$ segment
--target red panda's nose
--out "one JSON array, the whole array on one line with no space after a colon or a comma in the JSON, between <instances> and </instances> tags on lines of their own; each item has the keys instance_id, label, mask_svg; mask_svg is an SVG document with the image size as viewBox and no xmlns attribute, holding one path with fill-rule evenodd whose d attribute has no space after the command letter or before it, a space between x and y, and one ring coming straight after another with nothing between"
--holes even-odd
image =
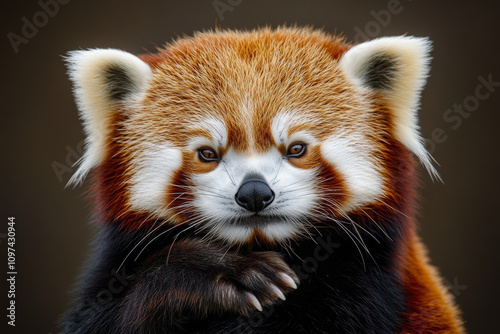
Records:
<instances>
[{"instance_id":1,"label":"red panda's nose","mask_svg":"<svg viewBox=\"0 0 500 334\"><path fill-rule=\"evenodd\" d=\"M273 202L275 197L274 193L263 179L257 178L252 178L245 181L240 187L238 191L235 196L235 199L238 205L250 211L257 213L261 211L268 206Z\"/></svg>"}]
</instances>

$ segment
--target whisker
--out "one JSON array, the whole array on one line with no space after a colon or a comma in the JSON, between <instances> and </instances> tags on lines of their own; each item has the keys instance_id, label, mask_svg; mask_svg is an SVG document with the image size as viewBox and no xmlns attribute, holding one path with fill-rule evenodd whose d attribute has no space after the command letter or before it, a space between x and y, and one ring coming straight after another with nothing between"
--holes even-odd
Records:
<instances>
[{"instance_id":1,"label":"whisker","mask_svg":"<svg viewBox=\"0 0 500 334\"><path fill-rule=\"evenodd\" d=\"M234 180L231 175L227 166L227 162L223 160L222 160L224 168L230 180L234 187L235 186L236 188L236 184Z\"/></svg>"},{"instance_id":2,"label":"whisker","mask_svg":"<svg viewBox=\"0 0 500 334\"><path fill-rule=\"evenodd\" d=\"M126 261L136 248L140 246L140 244L144 242L148 237L154 233L160 228L164 225L160 224L158 226L151 231L146 234L130 251L120 265L117 270L118 271L120 270ZM174 228L173 226L172 228Z\"/></svg>"}]
</instances>

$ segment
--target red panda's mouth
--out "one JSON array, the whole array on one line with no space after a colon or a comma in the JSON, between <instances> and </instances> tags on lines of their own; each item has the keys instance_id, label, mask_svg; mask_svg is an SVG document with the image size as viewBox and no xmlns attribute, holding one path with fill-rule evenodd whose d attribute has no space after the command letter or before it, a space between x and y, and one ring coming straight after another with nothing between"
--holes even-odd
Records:
<instances>
[{"instance_id":1,"label":"red panda's mouth","mask_svg":"<svg viewBox=\"0 0 500 334\"><path fill-rule=\"evenodd\" d=\"M243 217L234 221L234 224L243 226L248 227L259 227L279 222L285 222L287 221L285 217L277 216L273 216L263 215L258 213L247 217Z\"/></svg>"}]
</instances>

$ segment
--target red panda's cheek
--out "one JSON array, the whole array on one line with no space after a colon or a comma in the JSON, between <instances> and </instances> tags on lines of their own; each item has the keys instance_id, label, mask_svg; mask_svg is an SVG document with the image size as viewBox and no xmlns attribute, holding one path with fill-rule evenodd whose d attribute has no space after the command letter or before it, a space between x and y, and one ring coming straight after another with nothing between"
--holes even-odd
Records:
<instances>
[{"instance_id":1,"label":"red panda's cheek","mask_svg":"<svg viewBox=\"0 0 500 334\"><path fill-rule=\"evenodd\" d=\"M193 202L195 198L194 192L193 190L195 186L192 181L196 175L205 174L211 172L217 168L219 162L203 162L199 157L197 151L182 151L182 163L173 175L170 183L168 187L164 201L170 216L175 219L182 221L189 219L190 213L194 212Z\"/></svg>"},{"instance_id":2,"label":"red panda's cheek","mask_svg":"<svg viewBox=\"0 0 500 334\"><path fill-rule=\"evenodd\" d=\"M384 177L382 173L380 163L375 159L376 153L369 141L362 137L358 136L343 136L335 135L330 137L322 143L321 150L321 154L327 165L332 166L343 181L344 194L346 195L342 209L345 212L349 212L355 209L374 203L383 195L384 189Z\"/></svg>"},{"instance_id":3,"label":"red panda's cheek","mask_svg":"<svg viewBox=\"0 0 500 334\"><path fill-rule=\"evenodd\" d=\"M165 193L166 189L171 182L174 175L182 165L182 156L181 151L170 144L158 145L152 145L149 143L144 143L136 152L133 159L129 159L128 173L129 177L127 182L128 196L128 203L131 209L135 211L156 214L160 213L165 207Z\"/></svg>"},{"instance_id":4,"label":"red panda's cheek","mask_svg":"<svg viewBox=\"0 0 500 334\"><path fill-rule=\"evenodd\" d=\"M349 190L344 177L334 166L322 158L321 159L321 163L317 173L317 184L319 196L320 208L326 208L329 213L340 216L342 213L342 209L350 196Z\"/></svg>"},{"instance_id":5,"label":"red panda's cheek","mask_svg":"<svg viewBox=\"0 0 500 334\"><path fill-rule=\"evenodd\" d=\"M193 201L192 185L190 181L190 173L189 164L184 163L174 174L168 187L164 201L166 203L169 216L179 221L183 221L188 218L188 214L186 214L192 210L187 210Z\"/></svg>"},{"instance_id":6,"label":"red panda's cheek","mask_svg":"<svg viewBox=\"0 0 500 334\"><path fill-rule=\"evenodd\" d=\"M317 200L321 209L331 215L340 216L340 210L348 200L349 196L349 190L346 184L346 180L340 171L331 163L322 156L321 150L321 146L317 145L312 145L307 147L306 154L299 158L291 158L287 160L293 167L305 170L314 170L314 186L310 186L315 188L318 195Z\"/></svg>"}]
</instances>

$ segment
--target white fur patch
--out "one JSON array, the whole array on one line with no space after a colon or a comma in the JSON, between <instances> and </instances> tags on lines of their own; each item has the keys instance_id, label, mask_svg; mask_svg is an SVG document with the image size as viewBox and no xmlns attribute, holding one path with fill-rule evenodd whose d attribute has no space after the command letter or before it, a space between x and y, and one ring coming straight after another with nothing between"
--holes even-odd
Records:
<instances>
[{"instance_id":1,"label":"white fur patch","mask_svg":"<svg viewBox=\"0 0 500 334\"><path fill-rule=\"evenodd\" d=\"M351 81L360 87L370 90L364 84L365 80L364 75L366 67L373 58L381 55L386 56L396 61L396 71L394 81L387 92L379 91L393 112L393 118L395 125L395 135L397 139L417 156L428 171L431 176L439 179L439 175L432 164L432 158L425 149L419 129L417 113L421 91L426 81L429 70L431 43L427 38L401 37L385 37L372 40L355 46L345 53L340 62L341 68Z\"/></svg>"},{"instance_id":2,"label":"white fur patch","mask_svg":"<svg viewBox=\"0 0 500 334\"><path fill-rule=\"evenodd\" d=\"M275 142L278 145L282 143L288 146L295 142L302 142L308 145L312 145L317 142L316 138L310 133L306 131L298 131L291 134L288 133L289 128L293 125L304 124L310 123L312 121L307 118L307 114L297 113L294 115L290 112L280 112L273 120L271 127L272 134Z\"/></svg>"},{"instance_id":3,"label":"white fur patch","mask_svg":"<svg viewBox=\"0 0 500 334\"><path fill-rule=\"evenodd\" d=\"M174 172L178 170L182 163L182 155L179 149L166 145L159 147L151 144L147 146L145 150L139 154L134 159L134 165L132 168L133 175L130 180L129 199L131 207L136 210L146 212L156 212L163 216L164 212L160 211L166 207L166 200L167 190Z\"/></svg>"},{"instance_id":4,"label":"white fur patch","mask_svg":"<svg viewBox=\"0 0 500 334\"><path fill-rule=\"evenodd\" d=\"M322 143L321 148L322 156L334 166L341 174L347 184L349 199L342 208L345 212L353 208L376 200L378 196L383 195L383 182L382 177L376 166L372 162L370 155L370 147L364 146L370 144L363 144L363 139L361 135L356 136L352 134L345 137L336 135L332 136Z\"/></svg>"},{"instance_id":5,"label":"white fur patch","mask_svg":"<svg viewBox=\"0 0 500 334\"><path fill-rule=\"evenodd\" d=\"M272 223L268 224L262 228L262 233L270 240L278 242L296 237L298 235L302 234L305 226L302 226L292 221L273 221Z\"/></svg>"},{"instance_id":6,"label":"white fur patch","mask_svg":"<svg viewBox=\"0 0 500 334\"><path fill-rule=\"evenodd\" d=\"M119 66L125 69L133 84L134 90L120 108L129 107L141 100L152 74L150 67L136 56L123 51L112 49L95 49L86 51L71 51L67 59L70 77L74 84L74 93L86 135L86 147L84 155L79 162L80 166L69 182L69 184L76 184L81 182L92 168L100 164L106 156L106 141L108 140L110 124L117 107L108 95L109 90L106 86L105 70L111 66Z\"/></svg>"},{"instance_id":7,"label":"white fur patch","mask_svg":"<svg viewBox=\"0 0 500 334\"><path fill-rule=\"evenodd\" d=\"M229 244L242 244L246 243L249 239L252 233L252 228L248 227L244 227L239 225L232 225L228 223L224 223L214 224L213 221L209 221L207 226L209 226L209 235L213 235L218 239L222 240Z\"/></svg>"},{"instance_id":8,"label":"white fur patch","mask_svg":"<svg viewBox=\"0 0 500 334\"><path fill-rule=\"evenodd\" d=\"M275 143L279 144L280 143L286 143L288 140L287 129L297 121L297 117L293 117L291 113L285 112L280 112L273 120L271 125L271 129Z\"/></svg>"},{"instance_id":9,"label":"white fur patch","mask_svg":"<svg viewBox=\"0 0 500 334\"><path fill-rule=\"evenodd\" d=\"M228 138L227 133L226 127L223 121L220 120L213 117L208 117L191 129L193 130L202 129L208 131L212 139L204 137L194 137L190 139L187 145L187 149L193 151L198 149L204 146L209 146L214 148L221 147L226 147Z\"/></svg>"},{"instance_id":10,"label":"white fur patch","mask_svg":"<svg viewBox=\"0 0 500 334\"><path fill-rule=\"evenodd\" d=\"M266 224L259 228L269 241L276 242L278 243L295 237L303 232L303 226L298 226L291 221L284 221L269 219ZM241 225L221 224L208 224L211 235L215 236L229 244L242 244L247 243L252 235L253 229L251 226L246 227Z\"/></svg>"}]
</instances>

